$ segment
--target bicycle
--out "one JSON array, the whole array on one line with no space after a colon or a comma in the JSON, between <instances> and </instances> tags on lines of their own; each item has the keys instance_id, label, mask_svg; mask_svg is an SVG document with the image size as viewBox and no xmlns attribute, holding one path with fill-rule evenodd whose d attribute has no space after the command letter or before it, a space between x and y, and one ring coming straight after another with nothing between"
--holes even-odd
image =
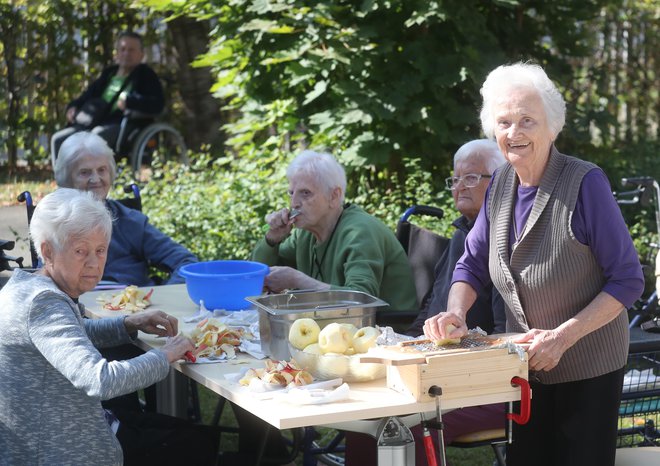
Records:
<instances>
[{"instance_id":1,"label":"bicycle","mask_svg":"<svg viewBox=\"0 0 660 466\"><path fill-rule=\"evenodd\" d=\"M629 326L631 337L630 349L627 363L620 409L617 447L634 446L660 446L660 440L660 376L660 339L643 331L648 325L644 322L657 323L658 295L659 280L650 295L637 301L629 311ZM660 235L660 186L656 180L650 177L622 178L621 185L634 189L613 194L619 205L637 205L654 208L656 227L656 234ZM648 246L657 251L655 259L656 263L656 278L660 269L660 243L649 241Z\"/></svg>"},{"instance_id":2,"label":"bicycle","mask_svg":"<svg viewBox=\"0 0 660 466\"><path fill-rule=\"evenodd\" d=\"M629 186L634 188L627 191L613 193L618 204L621 205L639 205L642 207L648 207L653 206L656 226L656 234L660 236L660 186L656 180L650 177L642 176L644 177L621 178L621 183L624 187ZM640 325L643 321L651 319L657 313L658 305L658 285L647 298L638 300L629 311L629 328L631 329ZM658 276L660 264L660 241L656 242L649 242L648 246L657 251L655 259L656 265L656 277Z\"/></svg>"}]
</instances>

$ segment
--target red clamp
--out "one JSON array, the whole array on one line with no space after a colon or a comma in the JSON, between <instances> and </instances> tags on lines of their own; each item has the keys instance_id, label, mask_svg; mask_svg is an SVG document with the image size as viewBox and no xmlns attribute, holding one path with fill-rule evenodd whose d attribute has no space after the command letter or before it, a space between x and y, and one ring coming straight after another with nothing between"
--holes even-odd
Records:
<instances>
[{"instance_id":1,"label":"red clamp","mask_svg":"<svg viewBox=\"0 0 660 466\"><path fill-rule=\"evenodd\" d=\"M521 425L526 424L529 420L531 412L531 391L529 383L527 380L516 376L511 379L511 384L514 385L520 386L521 391L520 412L519 414L511 413L507 413L507 418Z\"/></svg>"}]
</instances>

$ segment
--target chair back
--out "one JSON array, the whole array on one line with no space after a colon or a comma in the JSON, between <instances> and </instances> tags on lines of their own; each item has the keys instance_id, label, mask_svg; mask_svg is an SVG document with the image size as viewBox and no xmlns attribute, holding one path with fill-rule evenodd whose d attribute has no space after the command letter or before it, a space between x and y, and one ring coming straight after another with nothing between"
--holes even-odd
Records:
<instances>
[{"instance_id":1,"label":"chair back","mask_svg":"<svg viewBox=\"0 0 660 466\"><path fill-rule=\"evenodd\" d=\"M448 245L449 239L410 222L409 218L413 215L423 215L432 216L440 219L444 216L442 209L430 206L412 206L403 215L397 225L396 235L407 254L412 271L416 289L418 303L422 305L424 299L433 287L435 276L434 272L436 264Z\"/></svg>"}]
</instances>

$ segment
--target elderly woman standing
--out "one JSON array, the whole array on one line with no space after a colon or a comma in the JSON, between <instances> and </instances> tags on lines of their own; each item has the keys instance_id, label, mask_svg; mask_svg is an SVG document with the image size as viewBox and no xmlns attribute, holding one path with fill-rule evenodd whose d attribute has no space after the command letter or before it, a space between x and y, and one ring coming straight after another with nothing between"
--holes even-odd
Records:
<instances>
[{"instance_id":1,"label":"elderly woman standing","mask_svg":"<svg viewBox=\"0 0 660 466\"><path fill-rule=\"evenodd\" d=\"M264 239L258 243L253 253L253 259L273 266L265 281L265 286L276 293L286 289L316 289L320 290L341 288L362 291L387 301L392 310L417 310L416 295L411 271L405 252L391 230L380 221L355 205L344 203L346 180L344 169L331 155L305 150L296 157L287 170L291 210L284 209L271 213L266 217L269 227Z\"/></svg>"},{"instance_id":2,"label":"elderly woman standing","mask_svg":"<svg viewBox=\"0 0 660 466\"><path fill-rule=\"evenodd\" d=\"M106 258L112 226L111 217L105 207L89 193L68 189L60 189L45 197L37 206L30 227L30 234L44 266L33 274L17 270L0 292L0 433L0 448L3 464L32 464L39 465L72 464L123 465L121 448L112 430L117 428L111 416L101 408L100 401L148 386L166 377L172 363L194 348L191 341L183 337L175 337L158 350L152 350L130 361L108 362L99 354L96 347L133 342L138 330L163 336L174 336L177 332L177 320L159 310L114 318L95 320L83 319L84 307L77 301L81 294L94 288L101 277Z\"/></svg>"},{"instance_id":3,"label":"elderly woman standing","mask_svg":"<svg viewBox=\"0 0 660 466\"><path fill-rule=\"evenodd\" d=\"M188 263L197 262L197 258L184 247L173 240L149 223L148 218L140 212L129 208L116 201L106 198L116 178L116 166L113 153L104 139L97 135L87 132L79 132L67 138L61 147L54 168L55 178L58 186L91 191L100 199L105 201L115 220L103 279L120 283L141 286L154 284L149 275L149 265L172 272L167 284L183 283L184 279L178 273L179 268Z\"/></svg>"},{"instance_id":4,"label":"elderly woman standing","mask_svg":"<svg viewBox=\"0 0 660 466\"><path fill-rule=\"evenodd\" d=\"M479 290L492 280L505 301L508 331L524 333L517 341L529 343L528 356L533 397L530 423L523 426L514 425L513 442L507 452L507 464L513 466L530 464L563 466L578 465L613 466L615 457L617 418L629 340L626 310L642 293L643 277L637 255L605 174L595 165L560 153L553 144L565 122L565 103L558 90L539 66L521 63L499 67L490 73L481 90L484 100L480 118L486 136L495 138L508 163L495 174L478 218L466 241L466 251L455 269L446 312L430 318L424 325L425 334L433 338L444 337L449 323L459 327L450 335L457 338L466 332L465 317Z\"/></svg>"}]
</instances>

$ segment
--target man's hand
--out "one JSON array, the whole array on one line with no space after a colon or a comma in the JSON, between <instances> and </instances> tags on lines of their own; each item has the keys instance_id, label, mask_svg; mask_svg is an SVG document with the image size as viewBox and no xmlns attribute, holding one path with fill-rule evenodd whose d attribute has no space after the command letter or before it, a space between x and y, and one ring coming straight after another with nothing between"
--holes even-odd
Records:
<instances>
[{"instance_id":1,"label":"man's hand","mask_svg":"<svg viewBox=\"0 0 660 466\"><path fill-rule=\"evenodd\" d=\"M122 91L118 97L117 102L117 108L122 111L126 110L126 103L127 95L126 91Z\"/></svg>"},{"instance_id":2,"label":"man's hand","mask_svg":"<svg viewBox=\"0 0 660 466\"><path fill-rule=\"evenodd\" d=\"M269 227L269 229L266 234L266 239L269 244L274 245L281 243L290 233L293 227L293 219L289 219L289 209L285 208L266 215L265 220Z\"/></svg>"},{"instance_id":3,"label":"man's hand","mask_svg":"<svg viewBox=\"0 0 660 466\"><path fill-rule=\"evenodd\" d=\"M265 277L264 286L269 290L273 292L278 293L288 289L306 289L325 290L330 289L330 285L314 279L299 271L293 268L284 266L271 266L269 274Z\"/></svg>"},{"instance_id":4,"label":"man's hand","mask_svg":"<svg viewBox=\"0 0 660 466\"><path fill-rule=\"evenodd\" d=\"M75 107L70 107L66 112L66 119L68 123L74 123L75 117L77 110L77 108Z\"/></svg>"},{"instance_id":5,"label":"man's hand","mask_svg":"<svg viewBox=\"0 0 660 466\"><path fill-rule=\"evenodd\" d=\"M178 332L178 322L176 318L167 314L162 311L153 310L151 311L144 311L129 315L124 320L126 330L130 333L140 330L146 333L162 336L175 336Z\"/></svg>"}]
</instances>

